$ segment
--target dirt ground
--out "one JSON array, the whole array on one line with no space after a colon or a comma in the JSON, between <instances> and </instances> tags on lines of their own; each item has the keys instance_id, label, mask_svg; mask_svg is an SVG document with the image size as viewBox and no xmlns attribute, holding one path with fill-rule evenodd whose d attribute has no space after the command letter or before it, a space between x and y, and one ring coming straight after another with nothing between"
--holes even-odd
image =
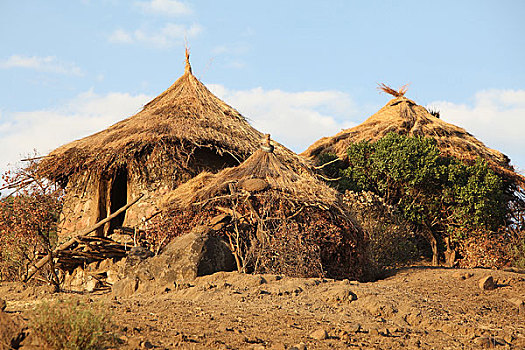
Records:
<instances>
[{"instance_id":1,"label":"dirt ground","mask_svg":"<svg viewBox=\"0 0 525 350\"><path fill-rule=\"evenodd\" d=\"M111 313L117 327L116 334L122 344L116 347L126 349L173 349L293 349L338 349L345 348L368 349L473 349L482 348L525 349L525 305L519 306L525 298L525 275L520 273L479 269L453 269L422 267L413 267L400 270L384 280L366 283L317 279L290 278L273 275L246 275L235 273L219 273L198 278L190 284L180 285L161 292L137 295L126 298L116 298L109 292L98 292L86 294L52 293L45 287L25 288L19 284L7 283L0 284L0 297L7 302L6 312L16 317L28 318L28 312L41 300L62 299L78 299L84 302L102 303ZM494 290L480 289L479 280L491 275L497 283Z\"/></svg>"}]
</instances>

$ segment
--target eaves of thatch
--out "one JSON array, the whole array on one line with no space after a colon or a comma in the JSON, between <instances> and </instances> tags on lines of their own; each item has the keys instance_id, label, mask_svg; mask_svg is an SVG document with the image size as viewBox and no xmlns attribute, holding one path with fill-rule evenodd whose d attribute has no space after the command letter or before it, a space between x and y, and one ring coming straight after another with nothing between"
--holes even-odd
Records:
<instances>
[{"instance_id":1,"label":"eaves of thatch","mask_svg":"<svg viewBox=\"0 0 525 350\"><path fill-rule=\"evenodd\" d=\"M228 154L240 163L257 149L263 134L253 128L239 112L215 96L193 75L187 53L186 68L184 74L164 92L147 104L135 115L119 122L100 132L59 147L43 159L39 167L41 175L55 181L66 182L70 175L86 169L98 173L110 173L124 164L129 164L139 157L146 158L156 149L162 149L170 159L178 159L181 163L188 162L197 148L206 148L219 155ZM278 152L284 155L287 161L301 167L301 161L294 153L278 144Z\"/></svg>"},{"instance_id":2,"label":"eaves of thatch","mask_svg":"<svg viewBox=\"0 0 525 350\"><path fill-rule=\"evenodd\" d=\"M301 155L309 159L314 159L321 154L326 153L334 154L344 160L348 159L347 150L351 144L363 141L375 142L391 132L403 135L429 137L435 139L438 147L444 156L451 156L468 163L479 157L485 160L494 170L523 183L522 177L515 173L508 157L499 151L489 148L464 129L446 122L430 113L427 109L417 104L413 101L403 96L404 90L377 112L361 124L352 128L346 129L331 137L324 137L314 143L305 151Z\"/></svg>"}]
</instances>

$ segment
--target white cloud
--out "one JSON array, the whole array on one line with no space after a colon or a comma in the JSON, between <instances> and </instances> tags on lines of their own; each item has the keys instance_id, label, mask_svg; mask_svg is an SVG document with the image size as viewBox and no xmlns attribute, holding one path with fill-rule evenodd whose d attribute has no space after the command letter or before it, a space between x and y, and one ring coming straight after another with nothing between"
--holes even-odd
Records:
<instances>
[{"instance_id":1,"label":"white cloud","mask_svg":"<svg viewBox=\"0 0 525 350\"><path fill-rule=\"evenodd\" d=\"M109 42L128 44L137 43L149 45L157 47L170 47L179 43L186 37L194 37L201 33L203 29L199 24L193 24L189 26L172 23L168 23L158 31L143 29L138 29L134 31L127 31L120 29L115 30L108 38Z\"/></svg>"},{"instance_id":2,"label":"white cloud","mask_svg":"<svg viewBox=\"0 0 525 350\"><path fill-rule=\"evenodd\" d=\"M270 133L273 138L300 153L320 137L333 135L341 130L356 125L352 121L357 115L356 107L349 95L336 91L322 91L288 92L277 90L266 90L259 88L243 91L228 90L222 85L211 84L207 86L218 96L237 109L250 120L254 127L261 131Z\"/></svg>"},{"instance_id":3,"label":"white cloud","mask_svg":"<svg viewBox=\"0 0 525 350\"><path fill-rule=\"evenodd\" d=\"M525 171L525 90L484 90L475 94L474 104L458 104L445 101L437 101L428 105L440 110L441 118L446 121L462 127L467 130L490 147L501 151L510 157L513 164Z\"/></svg>"},{"instance_id":4,"label":"white cloud","mask_svg":"<svg viewBox=\"0 0 525 350\"><path fill-rule=\"evenodd\" d=\"M22 68L31 69L39 71L71 75L83 76L84 74L80 68L73 63L59 61L55 56L49 56L43 57L35 56L13 55L3 61L0 61L0 68L8 69L11 68Z\"/></svg>"},{"instance_id":5,"label":"white cloud","mask_svg":"<svg viewBox=\"0 0 525 350\"><path fill-rule=\"evenodd\" d=\"M41 154L45 154L57 147L66 143L104 129L116 122L136 113L151 97L143 94L133 95L126 93L110 93L102 95L90 91L80 94L61 107L56 108L23 112L6 113L0 114L0 167L1 174L8 168L8 164L13 164L31 153L35 149Z\"/></svg>"},{"instance_id":6,"label":"white cloud","mask_svg":"<svg viewBox=\"0 0 525 350\"><path fill-rule=\"evenodd\" d=\"M131 34L121 29L117 29L108 38L110 42L117 43L133 43L133 38Z\"/></svg>"},{"instance_id":7,"label":"white cloud","mask_svg":"<svg viewBox=\"0 0 525 350\"><path fill-rule=\"evenodd\" d=\"M151 0L149 1L145 1L135 2L135 5L140 9L146 13L157 14L168 16L178 16L191 14L192 12L191 8L186 4L180 1L174 0Z\"/></svg>"}]
</instances>

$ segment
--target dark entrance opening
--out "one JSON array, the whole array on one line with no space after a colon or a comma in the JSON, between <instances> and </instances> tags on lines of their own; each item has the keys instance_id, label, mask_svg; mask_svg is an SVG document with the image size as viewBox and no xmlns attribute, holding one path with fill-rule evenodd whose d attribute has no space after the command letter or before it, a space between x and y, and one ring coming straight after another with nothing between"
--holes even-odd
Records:
<instances>
[{"instance_id":1,"label":"dark entrance opening","mask_svg":"<svg viewBox=\"0 0 525 350\"><path fill-rule=\"evenodd\" d=\"M114 213L119 209L127 204L127 188L128 176L126 168L121 168L116 173L111 186L109 194L110 210L110 214ZM111 234L116 227L121 227L124 222L126 212L123 212L113 219L110 222L108 233Z\"/></svg>"}]
</instances>

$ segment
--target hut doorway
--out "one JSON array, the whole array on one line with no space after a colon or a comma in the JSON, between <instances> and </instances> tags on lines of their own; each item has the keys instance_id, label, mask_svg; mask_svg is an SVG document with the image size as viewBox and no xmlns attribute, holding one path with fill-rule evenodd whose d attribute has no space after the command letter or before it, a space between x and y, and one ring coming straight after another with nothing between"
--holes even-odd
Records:
<instances>
[{"instance_id":1,"label":"hut doorway","mask_svg":"<svg viewBox=\"0 0 525 350\"><path fill-rule=\"evenodd\" d=\"M109 206L110 210L108 214L109 215L115 212L119 209L127 204L127 190L128 176L126 168L120 168L117 172L111 184L109 191ZM117 216L117 217L110 221L108 230L108 234L111 234L116 227L121 227L124 222L126 212L123 212Z\"/></svg>"}]
</instances>

